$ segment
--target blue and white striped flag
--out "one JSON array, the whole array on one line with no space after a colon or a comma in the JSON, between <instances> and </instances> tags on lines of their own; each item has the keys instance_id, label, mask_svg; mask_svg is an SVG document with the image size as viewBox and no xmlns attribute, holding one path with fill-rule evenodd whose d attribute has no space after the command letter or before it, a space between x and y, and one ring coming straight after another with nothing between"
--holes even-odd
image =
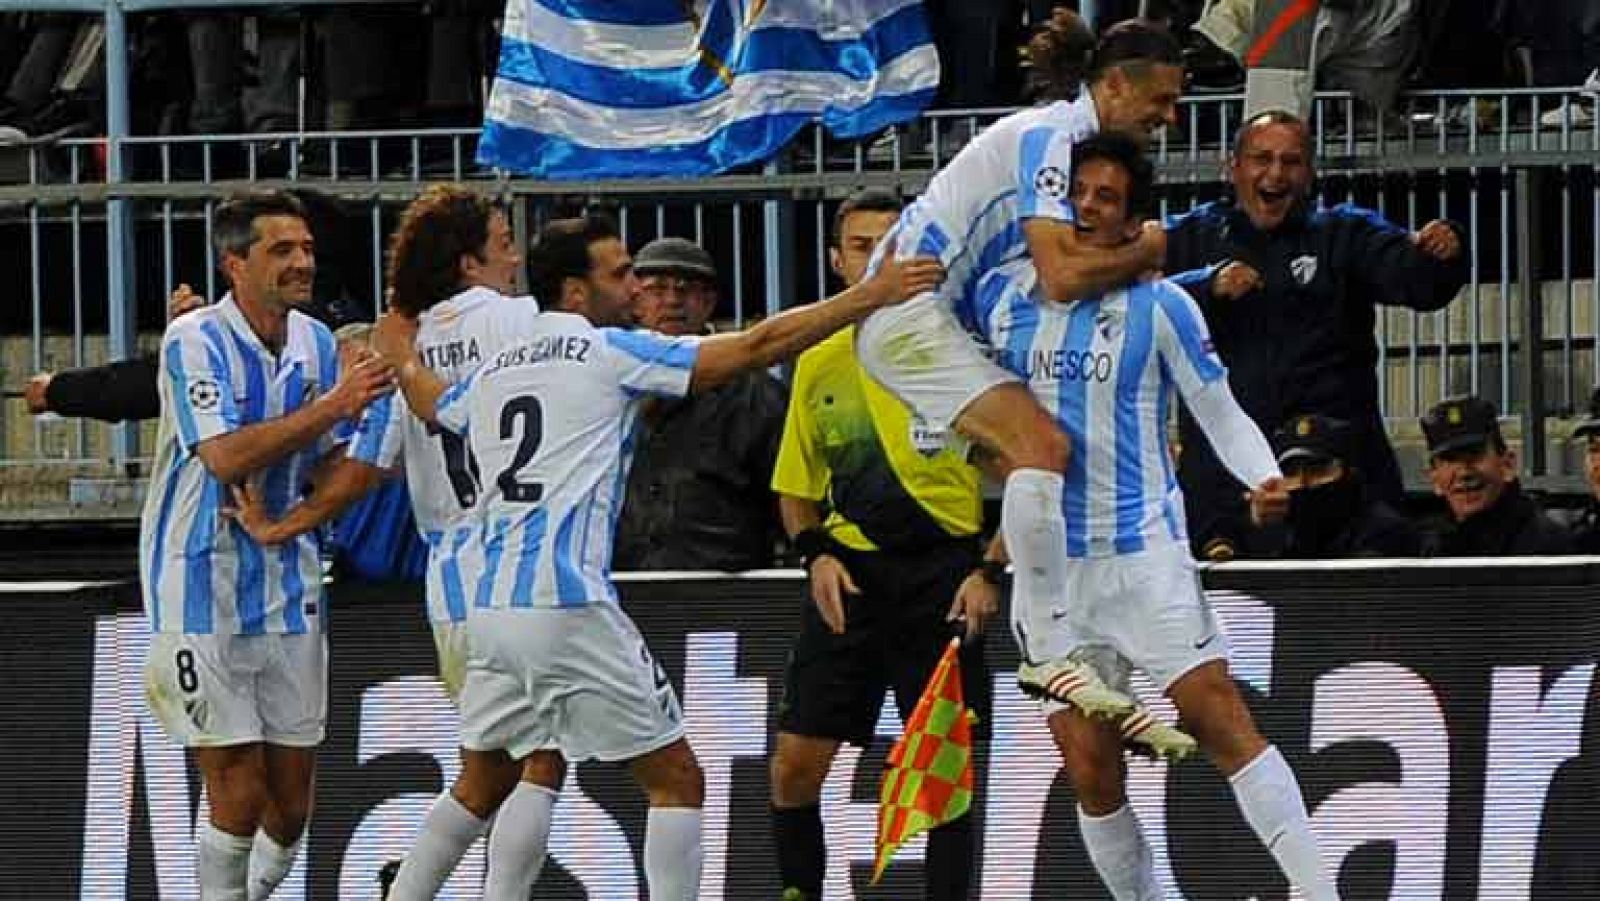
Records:
<instances>
[{"instance_id":1,"label":"blue and white striped flag","mask_svg":"<svg viewBox=\"0 0 1600 901\"><path fill-rule=\"evenodd\" d=\"M838 137L859 137L908 119L926 107L938 85L939 67L920 0L508 0L497 76L487 109L478 155L481 163L544 178L569 179L702 176L770 158L807 122L818 119Z\"/></svg>"}]
</instances>

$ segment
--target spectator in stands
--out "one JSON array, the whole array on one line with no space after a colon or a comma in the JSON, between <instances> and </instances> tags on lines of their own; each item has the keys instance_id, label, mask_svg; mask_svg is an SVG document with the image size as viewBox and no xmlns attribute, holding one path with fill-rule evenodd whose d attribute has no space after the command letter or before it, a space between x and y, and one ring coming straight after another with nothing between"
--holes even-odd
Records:
<instances>
[{"instance_id":1,"label":"spectator in stands","mask_svg":"<svg viewBox=\"0 0 1600 901\"><path fill-rule=\"evenodd\" d=\"M1449 512L1425 541L1429 555L1452 557L1558 555L1574 552L1570 533L1544 513L1536 502L1522 493L1518 477L1516 453L1508 448L1500 430L1495 406L1479 397L1465 396L1446 399L1431 407L1421 422L1429 453L1429 476L1435 494L1444 499Z\"/></svg>"},{"instance_id":2,"label":"spectator in stands","mask_svg":"<svg viewBox=\"0 0 1600 901\"><path fill-rule=\"evenodd\" d=\"M1542 0L1536 3L1509 4L1509 25L1515 40L1528 47L1533 85L1540 87L1567 87L1586 83L1587 93L1568 105L1543 112L1540 122L1546 126L1560 126L1565 118L1574 127L1586 128L1594 122L1596 95L1600 95L1600 4L1592 0Z\"/></svg>"},{"instance_id":3,"label":"spectator in stands","mask_svg":"<svg viewBox=\"0 0 1600 901\"><path fill-rule=\"evenodd\" d=\"M1587 554L1600 554L1600 388L1596 388L1591 397L1587 418L1580 422L1573 433L1574 438L1585 442L1585 471L1590 491L1590 499L1572 526L1576 552Z\"/></svg>"},{"instance_id":4,"label":"spectator in stands","mask_svg":"<svg viewBox=\"0 0 1600 901\"><path fill-rule=\"evenodd\" d=\"M291 131L296 130L298 79L301 67L301 24L298 12L273 11L251 15L253 40L246 41L245 14L234 12L187 12L184 24L193 79L193 93L188 119L192 134Z\"/></svg>"},{"instance_id":5,"label":"spectator in stands","mask_svg":"<svg viewBox=\"0 0 1600 901\"><path fill-rule=\"evenodd\" d=\"M1316 9L1314 58L1311 62L1318 90L1348 90L1378 109L1389 109L1404 85L1420 41L1420 0L1325 0ZM1256 38L1257 0L1220 0L1210 4L1193 29L1206 40L1190 44L1191 60L1211 67L1218 48L1242 63Z\"/></svg>"},{"instance_id":6,"label":"spectator in stands","mask_svg":"<svg viewBox=\"0 0 1600 901\"><path fill-rule=\"evenodd\" d=\"M780 443L787 403L786 387L764 371L746 373L717 389L651 405L644 413L615 544L614 563L617 570L745 570L772 566L780 530L777 501L769 486ZM645 245L633 259L640 286L635 315L640 325L672 335L705 334L717 300L715 263L703 247L682 238L664 238Z\"/></svg>"},{"instance_id":7,"label":"spectator in stands","mask_svg":"<svg viewBox=\"0 0 1600 901\"><path fill-rule=\"evenodd\" d=\"M1295 416L1274 434L1278 462L1291 493L1288 518L1280 525L1267 527L1251 544L1252 555L1299 559L1338 559L1368 557L1416 557L1422 552L1420 532L1386 502L1371 495L1359 470L1349 463L1351 430L1347 422L1314 414Z\"/></svg>"},{"instance_id":8,"label":"spectator in stands","mask_svg":"<svg viewBox=\"0 0 1600 901\"><path fill-rule=\"evenodd\" d=\"M36 14L31 24L27 47L0 98L0 145L25 141L62 138L89 131L103 88L104 24L100 17L69 14Z\"/></svg>"},{"instance_id":9,"label":"spectator in stands","mask_svg":"<svg viewBox=\"0 0 1600 901\"><path fill-rule=\"evenodd\" d=\"M1438 219L1413 234L1367 210L1347 205L1326 209L1313 209L1310 196L1314 173L1310 133L1302 120L1284 112L1268 112L1251 119L1240 129L1229 164L1233 197L1204 205L1169 221L1166 268L1200 303L1219 353L1229 368L1231 388L1245 411L1268 433L1297 413L1313 412L1347 421L1351 426L1350 464L1362 474L1374 497L1398 506L1403 498L1399 469L1388 442L1378 404L1374 329L1376 304L1394 304L1418 310L1440 310L1456 296L1469 274L1460 226ZM1220 464L1190 417L1183 415L1179 477L1189 502L1189 532L1197 553L1222 559L1236 552L1250 527L1240 487Z\"/></svg>"}]
</instances>

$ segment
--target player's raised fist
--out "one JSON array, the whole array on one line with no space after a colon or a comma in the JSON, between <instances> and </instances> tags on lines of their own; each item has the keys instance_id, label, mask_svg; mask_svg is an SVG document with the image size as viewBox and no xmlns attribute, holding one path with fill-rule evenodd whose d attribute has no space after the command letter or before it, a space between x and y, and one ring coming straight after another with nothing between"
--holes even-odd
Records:
<instances>
[{"instance_id":1,"label":"player's raised fist","mask_svg":"<svg viewBox=\"0 0 1600 901\"><path fill-rule=\"evenodd\" d=\"M390 309L379 317L369 339L371 348L383 359L394 367L399 367L415 357L415 340L419 324L417 320Z\"/></svg>"},{"instance_id":2,"label":"player's raised fist","mask_svg":"<svg viewBox=\"0 0 1600 901\"><path fill-rule=\"evenodd\" d=\"M1247 493L1252 522L1258 526L1266 525L1282 521L1288 515L1289 505L1289 492L1285 481L1280 477L1274 476L1266 479L1254 490Z\"/></svg>"},{"instance_id":3,"label":"player's raised fist","mask_svg":"<svg viewBox=\"0 0 1600 901\"><path fill-rule=\"evenodd\" d=\"M1232 260L1213 276L1211 289L1214 297L1225 300L1237 299L1261 287L1262 281L1260 274L1256 269L1245 263Z\"/></svg>"},{"instance_id":4,"label":"player's raised fist","mask_svg":"<svg viewBox=\"0 0 1600 901\"><path fill-rule=\"evenodd\" d=\"M1443 220L1433 220L1412 236L1413 243L1425 253L1441 261L1451 261L1461 254L1461 242L1454 228Z\"/></svg>"},{"instance_id":5,"label":"player's raised fist","mask_svg":"<svg viewBox=\"0 0 1600 901\"><path fill-rule=\"evenodd\" d=\"M168 301L167 308L167 321L169 322L185 314L206 304L206 298L194 292L190 285L182 283L175 288Z\"/></svg>"}]
</instances>

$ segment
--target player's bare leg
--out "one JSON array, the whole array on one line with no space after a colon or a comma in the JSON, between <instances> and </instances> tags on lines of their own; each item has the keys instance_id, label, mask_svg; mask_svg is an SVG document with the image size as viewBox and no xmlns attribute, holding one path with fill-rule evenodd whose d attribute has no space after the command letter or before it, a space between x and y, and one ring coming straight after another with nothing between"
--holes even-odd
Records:
<instances>
[{"instance_id":1,"label":"player's bare leg","mask_svg":"<svg viewBox=\"0 0 1600 901\"><path fill-rule=\"evenodd\" d=\"M210 819L200 830L197 859L201 901L246 901L251 848L268 799L263 751L260 742L223 747L194 749L196 763L201 772L210 804Z\"/></svg>"},{"instance_id":2,"label":"player's bare leg","mask_svg":"<svg viewBox=\"0 0 1600 901\"><path fill-rule=\"evenodd\" d=\"M1080 831L1093 864L1115 901L1160 901L1165 897L1155 876L1152 850L1126 797L1126 773L1121 734L1117 727L1104 721L1090 719L1068 707L1052 714L1047 721L1077 796Z\"/></svg>"},{"instance_id":3,"label":"player's bare leg","mask_svg":"<svg viewBox=\"0 0 1600 901\"><path fill-rule=\"evenodd\" d=\"M803 899L820 898L826 871L826 849L824 829L820 811L820 792L840 744L837 740L779 731L770 765L771 802L773 809L773 830L782 888Z\"/></svg>"},{"instance_id":4,"label":"player's bare leg","mask_svg":"<svg viewBox=\"0 0 1600 901\"><path fill-rule=\"evenodd\" d=\"M251 851L248 872L248 901L265 901L288 874L299 852L313 802L316 753L314 748L292 747L267 743L262 746L263 767L267 796Z\"/></svg>"},{"instance_id":5,"label":"player's bare leg","mask_svg":"<svg viewBox=\"0 0 1600 901\"><path fill-rule=\"evenodd\" d=\"M1222 773L1227 776L1243 814L1292 884L1299 887L1309 901L1337 900L1337 888L1324 867L1297 780L1278 750L1261 736L1224 662L1219 660L1204 664L1178 678L1167 691L1180 710L1181 719Z\"/></svg>"},{"instance_id":6,"label":"player's bare leg","mask_svg":"<svg viewBox=\"0 0 1600 901\"><path fill-rule=\"evenodd\" d=\"M1062 430L1022 383L1008 382L995 385L965 405L954 424L958 432L987 449L993 458L991 467L1005 478L1000 527L1014 565L1013 604L1025 610L1038 610L1068 603L1065 593L1066 535L1062 509L1063 476L1070 456L1070 443ZM1044 661L1026 661L1019 673L1019 684L1032 695L1049 694L1098 716L1123 716L1133 711L1133 700L1106 687L1092 668L1066 658Z\"/></svg>"},{"instance_id":7,"label":"player's bare leg","mask_svg":"<svg viewBox=\"0 0 1600 901\"><path fill-rule=\"evenodd\" d=\"M554 750L535 751L519 762L503 752L464 751L463 776L452 790L463 806L478 812L479 820L485 822L499 809L489 841L489 863L484 896L487 901L506 899L525 901L544 864L553 814L565 776L566 761ZM469 753L475 766L470 779L465 764ZM473 807L492 801L492 807Z\"/></svg>"},{"instance_id":8,"label":"player's bare leg","mask_svg":"<svg viewBox=\"0 0 1600 901\"><path fill-rule=\"evenodd\" d=\"M649 805L644 851L644 862L650 897L662 901L695 901L698 897L702 865L701 824L704 799L704 775L687 740L679 739L667 746L630 761L629 766L634 777L647 794Z\"/></svg>"}]
</instances>

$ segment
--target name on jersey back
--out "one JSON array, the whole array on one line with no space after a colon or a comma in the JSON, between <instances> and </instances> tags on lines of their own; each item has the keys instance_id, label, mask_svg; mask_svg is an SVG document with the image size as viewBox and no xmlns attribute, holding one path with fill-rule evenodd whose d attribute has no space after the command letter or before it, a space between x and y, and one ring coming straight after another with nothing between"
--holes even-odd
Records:
<instances>
[{"instance_id":1,"label":"name on jersey back","mask_svg":"<svg viewBox=\"0 0 1600 901\"><path fill-rule=\"evenodd\" d=\"M539 337L519 346L502 351L489 366L484 375L491 375L503 368L532 365L552 361L587 363L592 342L589 338L576 335L548 335Z\"/></svg>"}]
</instances>

